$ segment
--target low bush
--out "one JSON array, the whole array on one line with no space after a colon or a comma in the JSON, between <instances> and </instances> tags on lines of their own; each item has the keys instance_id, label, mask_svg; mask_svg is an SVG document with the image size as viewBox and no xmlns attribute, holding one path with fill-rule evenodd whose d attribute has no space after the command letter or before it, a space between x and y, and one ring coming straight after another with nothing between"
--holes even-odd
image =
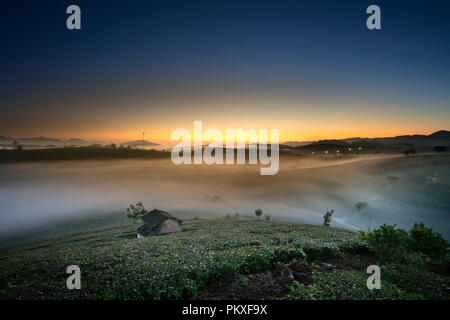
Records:
<instances>
[{"instance_id":1,"label":"low bush","mask_svg":"<svg viewBox=\"0 0 450 320\"><path fill-rule=\"evenodd\" d=\"M448 245L447 241L442 238L441 234L434 232L432 228L425 227L423 223L415 223L413 227L409 232L409 234L412 240L411 242L412 250L423 253L428 256L438 258L444 256L446 253Z\"/></svg>"},{"instance_id":2,"label":"low bush","mask_svg":"<svg viewBox=\"0 0 450 320\"><path fill-rule=\"evenodd\" d=\"M415 223L412 229L408 232L401 229L397 229L395 225L390 225L384 224L370 232L359 231L359 235L360 239L365 240L372 249L381 256L390 259L399 259L404 258L413 253L421 253L428 257L435 259L440 259L446 256L447 253L448 243L440 234L435 232L430 228L425 227L423 223Z\"/></svg>"},{"instance_id":3,"label":"low bush","mask_svg":"<svg viewBox=\"0 0 450 320\"><path fill-rule=\"evenodd\" d=\"M360 231L359 234L361 239L367 241L368 245L373 248L376 253L385 257L389 258L393 258L398 256L402 254L404 249L405 248L410 246L410 238L407 232L401 229L396 229L394 225L390 225L384 224L377 229L375 229L371 232L366 232Z\"/></svg>"},{"instance_id":4,"label":"low bush","mask_svg":"<svg viewBox=\"0 0 450 320\"><path fill-rule=\"evenodd\" d=\"M435 273L420 269L413 265L393 264L389 264L387 265L381 266L382 279L394 284L398 287L412 293L424 296L425 298L434 300L439 299L448 299L448 289L450 285L448 277L443 276Z\"/></svg>"}]
</instances>

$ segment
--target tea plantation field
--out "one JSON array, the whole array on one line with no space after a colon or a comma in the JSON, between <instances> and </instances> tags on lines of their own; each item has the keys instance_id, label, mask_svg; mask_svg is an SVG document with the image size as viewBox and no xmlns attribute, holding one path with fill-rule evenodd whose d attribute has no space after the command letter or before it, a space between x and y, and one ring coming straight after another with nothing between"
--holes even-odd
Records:
<instances>
[{"instance_id":1,"label":"tea plantation field","mask_svg":"<svg viewBox=\"0 0 450 320\"><path fill-rule=\"evenodd\" d=\"M0 250L0 299L223 299L259 299L424 299L428 298L448 299L448 276L423 270L423 266L409 264L385 264L373 255L367 245L352 232L336 228L278 222L231 218L192 220L183 222L183 231L175 234L136 239L136 226L128 225L71 234L57 238ZM368 265L379 263L387 276L382 278L382 290L368 290L366 286L366 269ZM81 272L81 290L69 290L66 286L67 277L66 268L70 265L79 265ZM410 275L398 277L397 268L411 268L412 272L420 271L425 282L416 285L402 281Z\"/></svg>"}]
</instances>

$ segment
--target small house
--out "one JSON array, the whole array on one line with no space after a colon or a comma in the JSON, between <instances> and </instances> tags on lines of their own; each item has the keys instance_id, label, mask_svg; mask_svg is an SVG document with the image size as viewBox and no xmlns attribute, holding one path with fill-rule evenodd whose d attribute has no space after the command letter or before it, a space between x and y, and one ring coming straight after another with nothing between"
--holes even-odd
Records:
<instances>
[{"instance_id":1,"label":"small house","mask_svg":"<svg viewBox=\"0 0 450 320\"><path fill-rule=\"evenodd\" d=\"M154 209L141 218L146 223L137 230L137 237L139 238L156 235L161 235L171 233L178 232L182 230L181 226L182 220L181 220L162 210Z\"/></svg>"}]
</instances>

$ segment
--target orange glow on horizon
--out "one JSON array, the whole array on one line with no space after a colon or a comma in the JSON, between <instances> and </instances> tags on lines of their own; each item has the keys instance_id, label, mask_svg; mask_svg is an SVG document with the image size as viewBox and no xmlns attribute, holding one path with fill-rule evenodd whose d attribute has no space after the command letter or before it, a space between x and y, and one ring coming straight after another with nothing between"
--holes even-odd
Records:
<instances>
[{"instance_id":1,"label":"orange glow on horizon","mask_svg":"<svg viewBox=\"0 0 450 320\"><path fill-rule=\"evenodd\" d=\"M428 135L434 132L445 128L418 131L410 130L366 130L357 131L357 128L346 128L343 130L328 128L328 130L320 130L318 127L313 130L303 131L291 129L287 129L279 128L279 139L280 143L291 141L308 141L327 140L351 138L357 137L364 138L378 138L417 134L424 135ZM44 136L44 137L64 139L77 138L89 141L123 142L142 139L142 132L145 132L144 140L159 143L177 143L177 141L171 141L171 135L172 131L178 128L168 129L158 128L160 129L138 131L132 130L128 131L106 130L77 132L73 131L64 133L58 132L51 132L35 134L31 132L26 135L15 136L19 138ZM193 128L185 127L191 134L192 142L194 138ZM224 142L226 137L225 132L226 129L217 128L223 132ZM270 142L270 127L268 128L268 137ZM203 132L212 127L207 127L203 129ZM230 127L230 129L237 129L240 127ZM243 130L250 129L243 127ZM258 133L258 128L254 128Z\"/></svg>"}]
</instances>

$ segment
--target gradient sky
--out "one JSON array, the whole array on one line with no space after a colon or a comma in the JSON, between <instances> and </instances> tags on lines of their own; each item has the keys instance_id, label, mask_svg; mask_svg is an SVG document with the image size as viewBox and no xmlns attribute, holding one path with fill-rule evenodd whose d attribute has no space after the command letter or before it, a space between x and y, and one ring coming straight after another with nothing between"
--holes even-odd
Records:
<instances>
[{"instance_id":1,"label":"gradient sky","mask_svg":"<svg viewBox=\"0 0 450 320\"><path fill-rule=\"evenodd\" d=\"M169 140L172 131L180 127L192 130L194 120L203 120L204 128L279 128L281 140L310 140L331 138L388 136L417 133L428 134L441 129L450 129L450 1L267 1L231 0L187 1L138 1L18 1L2 3L0 26L1 40L0 135L20 137L43 136L123 141L140 138L144 130L148 139L158 141ZM71 4L79 4L82 14L82 31L69 31L66 27L66 7ZM372 4L380 5L382 17L382 30L366 30L366 7Z\"/></svg>"}]
</instances>

